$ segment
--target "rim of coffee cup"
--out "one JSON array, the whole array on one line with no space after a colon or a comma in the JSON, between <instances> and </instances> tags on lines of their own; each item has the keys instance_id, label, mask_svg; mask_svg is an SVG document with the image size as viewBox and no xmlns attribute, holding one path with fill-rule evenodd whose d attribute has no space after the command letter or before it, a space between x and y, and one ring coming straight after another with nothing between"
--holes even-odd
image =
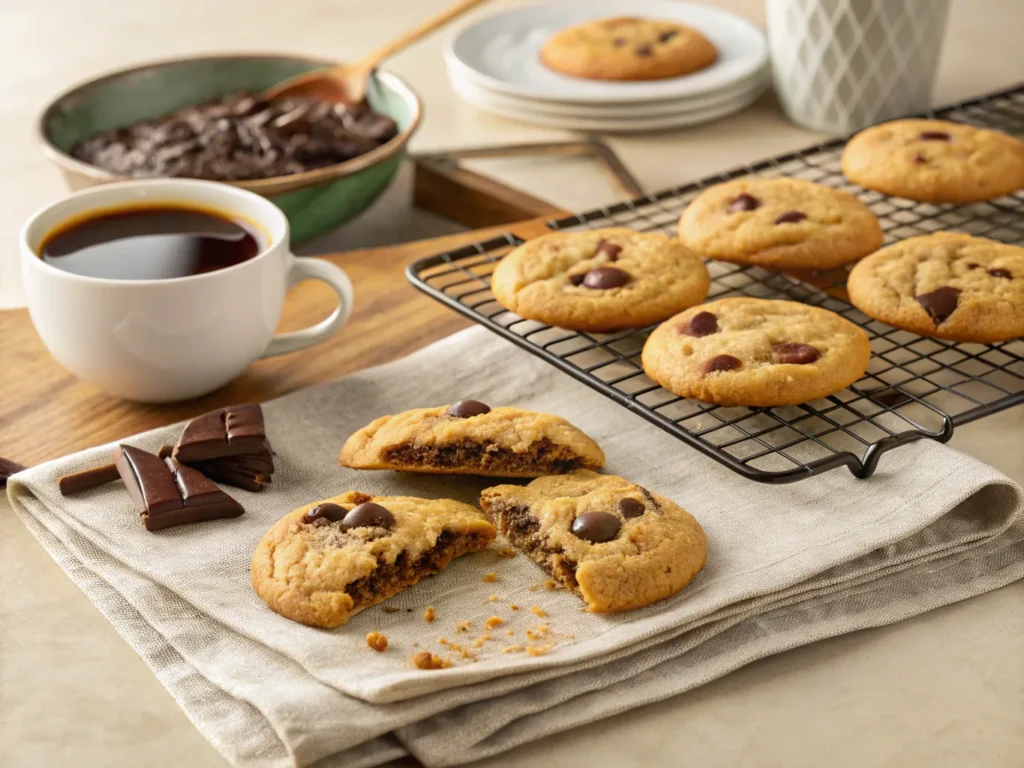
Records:
<instances>
[{"instance_id":1,"label":"rim of coffee cup","mask_svg":"<svg viewBox=\"0 0 1024 768\"><path fill-rule=\"evenodd\" d=\"M265 258L283 244L287 248L290 230L286 215L269 199L250 191L218 182L195 179L163 178L159 179L139 179L107 183L84 189L43 206L33 213L22 227L19 238L22 254L48 273L65 278L108 285L133 286L166 284L215 278L247 267ZM49 233L59 229L65 221L88 221L91 213L117 210L126 203L136 207L159 205L180 205L184 207L206 208L239 220L256 229L263 238L262 248L255 256L237 264L210 272L179 277L136 279L131 280L81 275L63 270L45 261L39 252L39 247ZM114 199L83 209L76 214L60 216L58 212L67 207L75 207L76 201L90 197L118 197L117 193L149 188L168 189L165 194L137 197L127 194L119 200ZM188 189L208 191L223 196L224 203L198 201L187 198ZM260 209L259 218L244 214L232 207L230 200L244 200ZM51 216L55 221L44 224Z\"/></svg>"}]
</instances>

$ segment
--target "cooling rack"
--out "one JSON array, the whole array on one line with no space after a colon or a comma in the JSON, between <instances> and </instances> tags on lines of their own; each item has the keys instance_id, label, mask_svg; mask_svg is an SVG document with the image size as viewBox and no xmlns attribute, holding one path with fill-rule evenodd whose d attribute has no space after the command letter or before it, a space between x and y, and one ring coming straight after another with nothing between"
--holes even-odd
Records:
<instances>
[{"instance_id":1,"label":"cooling rack","mask_svg":"<svg viewBox=\"0 0 1024 768\"><path fill-rule=\"evenodd\" d=\"M828 309L863 327L871 337L872 359L864 378L837 394L799 406L768 408L724 407L681 398L656 385L642 371L639 352L653 327L610 334L571 332L520 318L498 305L490 291L489 277L500 258L523 241L509 234L419 260L407 268L407 278L420 290L584 383L692 447L751 480L786 484L845 465L858 478L870 477L885 451L921 438L948 441L955 427L1024 402L1024 340L985 345L957 343L926 338L869 319L845 300L846 269L820 273L787 274L709 260L712 283L707 301L736 295L794 300ZM1024 191L989 202L967 205L933 205L882 195L850 184L840 172L840 155L846 140L835 140L718 174L649 196L549 222L552 231L576 231L612 226L673 234L682 209L709 185L744 176L801 178L845 190L867 204L881 221L887 243L940 230L959 231L1024 246ZM1024 83L1016 88L930 112L927 116L998 129L1024 139Z\"/></svg>"}]
</instances>

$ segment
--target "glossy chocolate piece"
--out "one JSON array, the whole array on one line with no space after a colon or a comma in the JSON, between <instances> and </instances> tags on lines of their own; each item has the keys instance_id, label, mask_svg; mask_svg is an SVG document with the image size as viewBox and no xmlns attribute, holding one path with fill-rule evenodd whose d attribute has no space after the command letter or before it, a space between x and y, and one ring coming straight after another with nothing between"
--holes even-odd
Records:
<instances>
[{"instance_id":1,"label":"glossy chocolate piece","mask_svg":"<svg viewBox=\"0 0 1024 768\"><path fill-rule=\"evenodd\" d=\"M1012 279L1012 274L1009 270L1002 268L993 268L988 270L988 274L991 276L1004 279Z\"/></svg>"},{"instance_id":2,"label":"glossy chocolate piece","mask_svg":"<svg viewBox=\"0 0 1024 768\"><path fill-rule=\"evenodd\" d=\"M211 412L195 418L186 425L171 455L178 461L194 468L213 480L258 493L270 483L274 470L272 450L266 436L262 408L258 405L237 405Z\"/></svg>"},{"instance_id":3,"label":"glossy chocolate piece","mask_svg":"<svg viewBox=\"0 0 1024 768\"><path fill-rule=\"evenodd\" d=\"M457 402L450 406L446 413L449 416L456 418L468 418L485 414L490 412L491 408L483 402L472 400L463 400Z\"/></svg>"},{"instance_id":4,"label":"glossy chocolate piece","mask_svg":"<svg viewBox=\"0 0 1024 768\"><path fill-rule=\"evenodd\" d=\"M741 193L729 203L728 211L731 213L742 211L751 211L757 209L760 205L760 201L755 197L746 193Z\"/></svg>"},{"instance_id":5,"label":"glossy chocolate piece","mask_svg":"<svg viewBox=\"0 0 1024 768\"><path fill-rule=\"evenodd\" d=\"M623 286L630 282L631 276L626 272L616 267L597 267L586 273L583 281L583 285L588 288L596 290L605 290Z\"/></svg>"},{"instance_id":6,"label":"glossy chocolate piece","mask_svg":"<svg viewBox=\"0 0 1024 768\"><path fill-rule=\"evenodd\" d=\"M813 345L793 342L783 342L772 345L771 352L772 361L777 364L810 364L819 359L820 353Z\"/></svg>"},{"instance_id":7,"label":"glossy chocolate piece","mask_svg":"<svg viewBox=\"0 0 1024 768\"><path fill-rule=\"evenodd\" d=\"M599 511L589 511L576 517L571 526L571 532L579 538L595 543L601 543L614 539L621 526L619 519L610 513Z\"/></svg>"},{"instance_id":8,"label":"glossy chocolate piece","mask_svg":"<svg viewBox=\"0 0 1024 768\"><path fill-rule=\"evenodd\" d=\"M623 517L627 519L631 519L642 516L645 511L645 507L643 503L636 499L627 497L622 499L618 503L618 510Z\"/></svg>"},{"instance_id":9,"label":"glossy chocolate piece","mask_svg":"<svg viewBox=\"0 0 1024 768\"><path fill-rule=\"evenodd\" d=\"M302 521L308 524L314 522L318 519L325 519L331 522L338 522L342 521L348 512L344 507L332 502L324 502L313 507L303 516Z\"/></svg>"},{"instance_id":10,"label":"glossy chocolate piece","mask_svg":"<svg viewBox=\"0 0 1024 768\"><path fill-rule=\"evenodd\" d=\"M366 502L356 506L346 514L342 521L343 530L362 527L379 527L390 528L394 526L396 521L393 515L387 508L373 502Z\"/></svg>"},{"instance_id":11,"label":"glossy chocolate piece","mask_svg":"<svg viewBox=\"0 0 1024 768\"><path fill-rule=\"evenodd\" d=\"M729 355L718 355L704 362L700 368L702 375L706 375L716 372L723 372L737 370L742 367L742 362L736 357Z\"/></svg>"},{"instance_id":12,"label":"glossy chocolate piece","mask_svg":"<svg viewBox=\"0 0 1024 768\"><path fill-rule=\"evenodd\" d=\"M578 273L576 274L572 274L568 276L568 279L571 284L575 286L581 286L587 273Z\"/></svg>"},{"instance_id":13,"label":"glossy chocolate piece","mask_svg":"<svg viewBox=\"0 0 1024 768\"><path fill-rule=\"evenodd\" d=\"M915 297L932 319L936 325L942 324L956 309L961 290L950 286L944 286L930 292Z\"/></svg>"},{"instance_id":14,"label":"glossy chocolate piece","mask_svg":"<svg viewBox=\"0 0 1024 768\"><path fill-rule=\"evenodd\" d=\"M696 337L702 337L713 334L718 331L717 317L711 312L703 311L694 315L682 330L685 335Z\"/></svg>"},{"instance_id":15,"label":"glossy chocolate piece","mask_svg":"<svg viewBox=\"0 0 1024 768\"><path fill-rule=\"evenodd\" d=\"M95 467L75 473L63 476L58 479L58 486L62 495L67 496L112 482L120 478L120 473L114 463Z\"/></svg>"}]
</instances>

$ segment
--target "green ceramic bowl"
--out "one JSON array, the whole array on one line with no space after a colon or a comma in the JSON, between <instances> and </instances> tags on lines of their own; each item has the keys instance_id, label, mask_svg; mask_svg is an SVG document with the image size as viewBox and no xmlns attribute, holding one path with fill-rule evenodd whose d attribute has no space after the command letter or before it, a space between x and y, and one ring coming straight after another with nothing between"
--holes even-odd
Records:
<instances>
[{"instance_id":1,"label":"green ceramic bowl","mask_svg":"<svg viewBox=\"0 0 1024 768\"><path fill-rule=\"evenodd\" d=\"M325 61L283 55L241 54L197 57L146 64L93 79L60 95L44 110L37 126L44 153L58 166L71 190L127 178L75 159L68 154L75 142L99 131L169 114L182 108L238 90L261 91L288 78L333 63ZM417 94L396 75L380 71L369 84L367 99L373 109L396 120L400 133L378 149L346 162L300 174L229 183L267 196L284 211L290 220L293 245L329 231L357 216L372 204L393 180L405 152L407 142L420 123L423 108Z\"/></svg>"}]
</instances>

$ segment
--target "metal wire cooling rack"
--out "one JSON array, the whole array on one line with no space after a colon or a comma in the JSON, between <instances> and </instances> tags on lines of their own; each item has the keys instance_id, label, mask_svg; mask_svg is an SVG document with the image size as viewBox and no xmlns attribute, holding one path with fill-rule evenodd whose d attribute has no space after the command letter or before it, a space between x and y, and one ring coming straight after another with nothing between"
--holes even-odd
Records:
<instances>
[{"instance_id":1,"label":"metal wire cooling rack","mask_svg":"<svg viewBox=\"0 0 1024 768\"><path fill-rule=\"evenodd\" d=\"M844 300L847 269L796 276L714 261L707 262L713 281L707 300L736 296L790 299L826 308L864 327L871 338L873 355L867 374L856 384L832 396L803 405L768 409L718 406L681 398L654 384L642 371L639 354L652 327L605 335L567 331L520 318L495 303L488 279L499 259L522 241L510 234L419 260L407 269L408 279L420 290L553 365L745 477L768 483L788 483L844 465L860 479L872 475L881 455L892 448L924 437L946 442L957 426L1024 402L1024 339L990 345L962 344L926 338L869 319ZM851 185L840 172L840 156L845 140L835 140L631 201L548 223L552 230L573 231L613 226L673 234L682 209L706 186L746 175L799 177L845 190L860 198L879 217L888 242L941 230L953 230L1024 245L1024 191L983 204L937 206L882 195ZM928 116L994 128L1024 138L1024 90L1023 86L938 110Z\"/></svg>"}]
</instances>

